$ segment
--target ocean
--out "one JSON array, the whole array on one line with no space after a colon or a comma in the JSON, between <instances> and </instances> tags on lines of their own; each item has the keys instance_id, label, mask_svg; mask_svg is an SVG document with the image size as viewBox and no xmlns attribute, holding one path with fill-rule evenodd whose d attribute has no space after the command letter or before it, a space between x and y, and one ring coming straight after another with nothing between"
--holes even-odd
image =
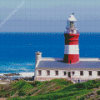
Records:
<instances>
[{"instance_id":1,"label":"ocean","mask_svg":"<svg viewBox=\"0 0 100 100\"><path fill-rule=\"evenodd\" d=\"M48 57L63 58L64 52L64 37L63 32L61 33L28 33L30 32L24 33L9 33L1 32L0 35L0 73L12 73L29 72L34 72L35 64L35 52L39 51L42 52L42 56L44 57ZM80 57L91 58L100 58L100 33L91 33L81 32L80 34L79 41Z\"/></svg>"}]
</instances>

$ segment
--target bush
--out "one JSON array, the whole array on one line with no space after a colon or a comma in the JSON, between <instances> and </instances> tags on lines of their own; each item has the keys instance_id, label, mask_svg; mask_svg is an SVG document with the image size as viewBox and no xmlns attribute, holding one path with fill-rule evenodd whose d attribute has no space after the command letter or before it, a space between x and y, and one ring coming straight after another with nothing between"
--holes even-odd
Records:
<instances>
[{"instance_id":1,"label":"bush","mask_svg":"<svg viewBox=\"0 0 100 100\"><path fill-rule=\"evenodd\" d=\"M98 92L97 90L97 94L100 95L100 89Z\"/></svg>"},{"instance_id":2,"label":"bush","mask_svg":"<svg viewBox=\"0 0 100 100\"><path fill-rule=\"evenodd\" d=\"M14 90L10 93L11 97L15 92Z\"/></svg>"},{"instance_id":3,"label":"bush","mask_svg":"<svg viewBox=\"0 0 100 100\"><path fill-rule=\"evenodd\" d=\"M13 97L15 98L6 99L9 100L23 100L19 97Z\"/></svg>"},{"instance_id":4,"label":"bush","mask_svg":"<svg viewBox=\"0 0 100 100\"><path fill-rule=\"evenodd\" d=\"M83 83L79 83L75 84L75 87L78 88L82 88L85 89L83 88L87 89L98 88L100 86L100 82L98 81L93 80L89 80L89 81Z\"/></svg>"},{"instance_id":5,"label":"bush","mask_svg":"<svg viewBox=\"0 0 100 100\"><path fill-rule=\"evenodd\" d=\"M40 84L42 82L38 81L33 81L35 82L28 82L28 84L30 84L35 87L36 86Z\"/></svg>"},{"instance_id":6,"label":"bush","mask_svg":"<svg viewBox=\"0 0 100 100\"><path fill-rule=\"evenodd\" d=\"M33 88L34 87L30 84L26 84L21 88L25 90Z\"/></svg>"},{"instance_id":7,"label":"bush","mask_svg":"<svg viewBox=\"0 0 100 100\"><path fill-rule=\"evenodd\" d=\"M100 81L90 80L91 81L87 81L86 84L87 89L98 88L100 85Z\"/></svg>"},{"instance_id":8,"label":"bush","mask_svg":"<svg viewBox=\"0 0 100 100\"><path fill-rule=\"evenodd\" d=\"M27 93L23 90L20 90L18 94L19 96L23 96Z\"/></svg>"},{"instance_id":9,"label":"bush","mask_svg":"<svg viewBox=\"0 0 100 100\"><path fill-rule=\"evenodd\" d=\"M85 100L85 96L83 96L78 99L79 100Z\"/></svg>"},{"instance_id":10,"label":"bush","mask_svg":"<svg viewBox=\"0 0 100 100\"><path fill-rule=\"evenodd\" d=\"M58 84L59 85L69 85L73 83L71 82L66 79L54 79L50 81L53 82L54 82Z\"/></svg>"},{"instance_id":11,"label":"bush","mask_svg":"<svg viewBox=\"0 0 100 100\"><path fill-rule=\"evenodd\" d=\"M30 90L28 89L32 89L34 87L30 84L26 84L23 86L22 87L19 92L18 94L19 96L23 96L27 94L26 93Z\"/></svg>"},{"instance_id":12,"label":"bush","mask_svg":"<svg viewBox=\"0 0 100 100\"><path fill-rule=\"evenodd\" d=\"M86 88L86 85L83 83L77 83L76 85L75 83L75 88L80 88L81 89Z\"/></svg>"},{"instance_id":13,"label":"bush","mask_svg":"<svg viewBox=\"0 0 100 100\"><path fill-rule=\"evenodd\" d=\"M27 85L27 82L22 80L19 81L12 84L13 87L17 87L18 89L22 88L26 83Z\"/></svg>"}]
</instances>

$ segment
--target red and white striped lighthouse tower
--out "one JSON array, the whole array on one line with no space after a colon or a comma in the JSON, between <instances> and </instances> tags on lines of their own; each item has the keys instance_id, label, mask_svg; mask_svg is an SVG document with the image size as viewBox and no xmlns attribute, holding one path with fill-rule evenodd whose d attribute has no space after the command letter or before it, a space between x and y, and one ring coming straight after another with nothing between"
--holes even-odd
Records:
<instances>
[{"instance_id":1,"label":"red and white striped lighthouse tower","mask_svg":"<svg viewBox=\"0 0 100 100\"><path fill-rule=\"evenodd\" d=\"M67 32L64 33L65 41L64 57L64 62L71 64L71 63L75 63L79 61L79 47L78 42L79 34L76 27L76 20L74 16L74 14L70 15L67 21L67 29L66 27L67 31Z\"/></svg>"}]
</instances>

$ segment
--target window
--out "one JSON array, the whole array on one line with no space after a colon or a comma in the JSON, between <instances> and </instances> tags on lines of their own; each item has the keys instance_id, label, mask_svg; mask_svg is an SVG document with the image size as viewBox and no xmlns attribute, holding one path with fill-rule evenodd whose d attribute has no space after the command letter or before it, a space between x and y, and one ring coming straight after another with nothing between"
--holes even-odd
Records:
<instances>
[{"instance_id":1,"label":"window","mask_svg":"<svg viewBox=\"0 0 100 100\"><path fill-rule=\"evenodd\" d=\"M66 71L64 71L64 77L66 75Z\"/></svg>"},{"instance_id":2,"label":"window","mask_svg":"<svg viewBox=\"0 0 100 100\"><path fill-rule=\"evenodd\" d=\"M98 76L100 76L100 71L98 71Z\"/></svg>"},{"instance_id":3,"label":"window","mask_svg":"<svg viewBox=\"0 0 100 100\"><path fill-rule=\"evenodd\" d=\"M72 74L74 75L75 73L73 70Z\"/></svg>"},{"instance_id":4,"label":"window","mask_svg":"<svg viewBox=\"0 0 100 100\"><path fill-rule=\"evenodd\" d=\"M38 70L38 74L40 77L41 73L41 70Z\"/></svg>"},{"instance_id":5,"label":"window","mask_svg":"<svg viewBox=\"0 0 100 100\"><path fill-rule=\"evenodd\" d=\"M80 71L80 75L83 75L83 71Z\"/></svg>"},{"instance_id":6,"label":"window","mask_svg":"<svg viewBox=\"0 0 100 100\"><path fill-rule=\"evenodd\" d=\"M89 71L89 75L92 76L92 71Z\"/></svg>"},{"instance_id":7,"label":"window","mask_svg":"<svg viewBox=\"0 0 100 100\"><path fill-rule=\"evenodd\" d=\"M50 75L50 71L48 69L47 74L48 75Z\"/></svg>"},{"instance_id":8,"label":"window","mask_svg":"<svg viewBox=\"0 0 100 100\"><path fill-rule=\"evenodd\" d=\"M55 75L58 75L58 71L55 71Z\"/></svg>"},{"instance_id":9,"label":"window","mask_svg":"<svg viewBox=\"0 0 100 100\"><path fill-rule=\"evenodd\" d=\"M74 22L70 22L70 28L74 28Z\"/></svg>"}]
</instances>

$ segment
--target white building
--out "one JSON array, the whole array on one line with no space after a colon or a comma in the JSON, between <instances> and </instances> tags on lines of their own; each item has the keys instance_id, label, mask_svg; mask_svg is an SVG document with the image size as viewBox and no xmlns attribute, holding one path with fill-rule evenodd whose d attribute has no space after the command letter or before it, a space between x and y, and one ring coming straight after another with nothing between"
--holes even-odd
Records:
<instances>
[{"instance_id":1,"label":"white building","mask_svg":"<svg viewBox=\"0 0 100 100\"><path fill-rule=\"evenodd\" d=\"M40 57L42 58L37 59L37 62L35 68L35 80L43 81L48 80L50 80L56 78L64 78L71 79L69 78L76 80L78 79L83 80L88 80L93 79L100 78L100 60L97 58L90 58L84 59L86 58L80 58L80 61L74 64L70 64L64 63L62 58L57 59L55 58L44 58ZM41 54L40 55L36 55L36 56L40 56Z\"/></svg>"},{"instance_id":2,"label":"white building","mask_svg":"<svg viewBox=\"0 0 100 100\"><path fill-rule=\"evenodd\" d=\"M75 24L76 20L74 16L75 15L70 15L69 19L68 17L67 26L67 32L63 35L65 35L65 43L64 58L58 58L60 59L52 58L44 58L42 57L42 53L40 52L36 52L36 56L35 71L35 80L41 81L50 80L56 78L64 78L74 80L89 80L93 79L100 78L100 59L98 58L79 58L78 40L79 34L76 28L74 22Z\"/></svg>"}]
</instances>

